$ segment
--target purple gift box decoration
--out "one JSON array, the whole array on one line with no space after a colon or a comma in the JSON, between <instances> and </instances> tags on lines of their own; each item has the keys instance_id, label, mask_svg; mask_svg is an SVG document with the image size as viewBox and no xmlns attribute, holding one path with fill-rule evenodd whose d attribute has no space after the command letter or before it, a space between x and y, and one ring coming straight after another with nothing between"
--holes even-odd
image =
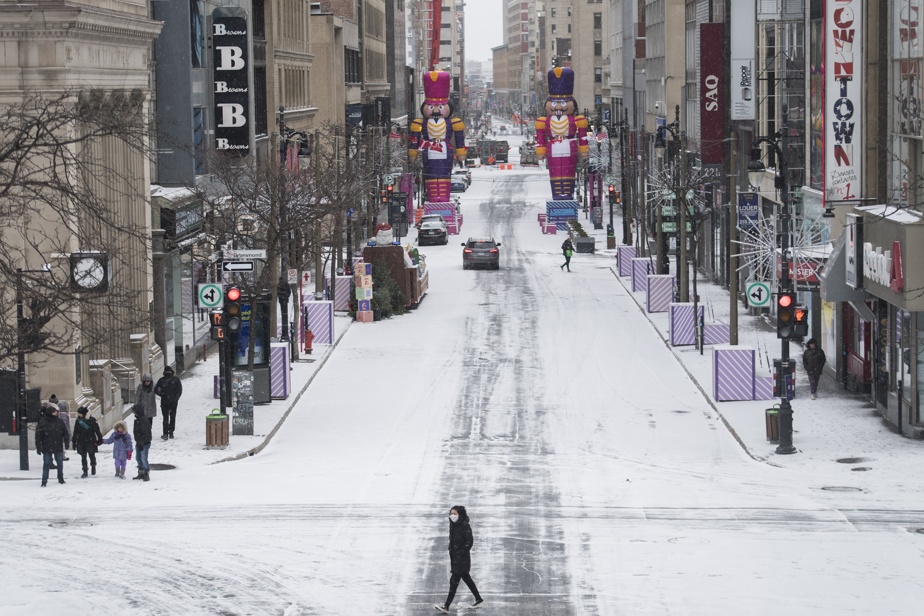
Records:
<instances>
[{"instance_id":1,"label":"purple gift box decoration","mask_svg":"<svg viewBox=\"0 0 924 616\"><path fill-rule=\"evenodd\" d=\"M636 254L636 248L633 246L617 246L617 257L618 273L620 277L629 277L632 273L632 259L634 259Z\"/></svg>"},{"instance_id":2,"label":"purple gift box decoration","mask_svg":"<svg viewBox=\"0 0 924 616\"><path fill-rule=\"evenodd\" d=\"M721 346L713 349L713 397L718 401L741 401L754 399L755 389L755 352L753 348L738 346L731 347Z\"/></svg>"},{"instance_id":3,"label":"purple gift box decoration","mask_svg":"<svg viewBox=\"0 0 924 616\"><path fill-rule=\"evenodd\" d=\"M729 324L718 322L717 323L704 325L703 330L703 340L705 345L711 345L728 344L730 341L730 337Z\"/></svg>"},{"instance_id":4,"label":"purple gift box decoration","mask_svg":"<svg viewBox=\"0 0 924 616\"><path fill-rule=\"evenodd\" d=\"M691 345L695 344L695 328L693 308L693 303L670 303L669 312L670 345L674 346ZM704 306L698 306L699 318L702 319L704 314Z\"/></svg>"},{"instance_id":5,"label":"purple gift box decoration","mask_svg":"<svg viewBox=\"0 0 924 616\"><path fill-rule=\"evenodd\" d=\"M773 376L756 376L754 384L754 400L775 400L773 389Z\"/></svg>"},{"instance_id":6,"label":"purple gift box decoration","mask_svg":"<svg viewBox=\"0 0 924 616\"><path fill-rule=\"evenodd\" d=\"M667 312L673 297L673 291L674 277L670 275L647 275L647 299L646 308L649 313L660 312Z\"/></svg>"},{"instance_id":7,"label":"purple gift box decoration","mask_svg":"<svg viewBox=\"0 0 924 616\"><path fill-rule=\"evenodd\" d=\"M270 354L270 397L274 399L285 399L289 396L291 388L290 375L290 346L286 341L281 343L271 343Z\"/></svg>"},{"instance_id":8,"label":"purple gift box decoration","mask_svg":"<svg viewBox=\"0 0 924 616\"><path fill-rule=\"evenodd\" d=\"M649 276L651 262L647 257L639 257L631 259L632 267L632 291L635 292L644 291L646 288L648 274Z\"/></svg>"},{"instance_id":9,"label":"purple gift box decoration","mask_svg":"<svg viewBox=\"0 0 924 616\"><path fill-rule=\"evenodd\" d=\"M333 326L334 312L333 302L329 301L317 301L303 303L303 315L306 328L311 330L314 335L313 344L332 344L334 330Z\"/></svg>"}]
</instances>

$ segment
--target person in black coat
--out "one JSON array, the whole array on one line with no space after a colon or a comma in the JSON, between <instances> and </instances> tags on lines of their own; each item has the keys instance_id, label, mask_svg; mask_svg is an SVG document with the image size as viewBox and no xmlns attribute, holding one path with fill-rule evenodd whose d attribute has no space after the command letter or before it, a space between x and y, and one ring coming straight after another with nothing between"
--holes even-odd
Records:
<instances>
[{"instance_id":1,"label":"person in black coat","mask_svg":"<svg viewBox=\"0 0 924 616\"><path fill-rule=\"evenodd\" d=\"M562 249L562 253L565 258L565 262L560 266L560 269L569 268L566 270L570 272L570 261L574 250L574 246L570 238L566 238L563 243L561 247Z\"/></svg>"},{"instance_id":2,"label":"person in black coat","mask_svg":"<svg viewBox=\"0 0 924 616\"><path fill-rule=\"evenodd\" d=\"M89 457L92 474L96 476L96 454L98 450L98 445L102 443L103 438L97 421L93 416L88 416L89 410L84 406L80 406L77 411L78 417L74 425L72 441L73 447L80 455L83 473L81 478L86 478L88 474L88 457Z\"/></svg>"},{"instance_id":3,"label":"person in black coat","mask_svg":"<svg viewBox=\"0 0 924 616\"><path fill-rule=\"evenodd\" d=\"M470 551L473 545L473 535L465 507L461 506L454 506L450 511L450 536L449 547L451 567L450 587L446 603L434 605L435 609L444 613L448 613L460 581L464 581L474 596L475 602L468 607L479 608L484 602L475 584L470 575L471 562Z\"/></svg>"},{"instance_id":4,"label":"person in black coat","mask_svg":"<svg viewBox=\"0 0 924 616\"><path fill-rule=\"evenodd\" d=\"M802 355L803 366L807 374L810 385L811 398L815 400L820 376L826 363L826 357L824 352L818 345L816 339L812 338L807 341L806 348Z\"/></svg>"},{"instance_id":5,"label":"person in black coat","mask_svg":"<svg viewBox=\"0 0 924 616\"><path fill-rule=\"evenodd\" d=\"M162 440L174 439L175 422L178 403L183 391L181 380L175 374L172 368L168 366L164 370L163 376L158 381L154 389L154 393L161 398L161 409L163 420L163 427Z\"/></svg>"},{"instance_id":6,"label":"person in black coat","mask_svg":"<svg viewBox=\"0 0 924 616\"><path fill-rule=\"evenodd\" d=\"M140 479L144 481L149 481L149 470L148 455L151 447L152 439L152 431L150 422L145 416L145 407L137 402L133 407L135 418L133 430L133 435L135 442L135 448L137 453L138 475L132 479Z\"/></svg>"},{"instance_id":7,"label":"person in black coat","mask_svg":"<svg viewBox=\"0 0 924 616\"><path fill-rule=\"evenodd\" d=\"M68 445L68 435L65 424L58 416L58 406L49 406L44 410L43 415L37 425L35 439L37 453L43 456L43 469L41 487L46 486L53 459L56 463L58 482L64 485L63 467L64 453Z\"/></svg>"}]
</instances>

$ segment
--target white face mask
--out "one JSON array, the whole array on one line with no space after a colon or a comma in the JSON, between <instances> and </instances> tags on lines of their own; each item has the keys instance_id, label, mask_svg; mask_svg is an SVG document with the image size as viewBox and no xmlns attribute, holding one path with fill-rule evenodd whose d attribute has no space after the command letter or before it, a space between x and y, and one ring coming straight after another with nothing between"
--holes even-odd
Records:
<instances>
[{"instance_id":1,"label":"white face mask","mask_svg":"<svg viewBox=\"0 0 924 616\"><path fill-rule=\"evenodd\" d=\"M458 521L459 517L457 514L450 514L449 519L454 523Z\"/></svg>"}]
</instances>

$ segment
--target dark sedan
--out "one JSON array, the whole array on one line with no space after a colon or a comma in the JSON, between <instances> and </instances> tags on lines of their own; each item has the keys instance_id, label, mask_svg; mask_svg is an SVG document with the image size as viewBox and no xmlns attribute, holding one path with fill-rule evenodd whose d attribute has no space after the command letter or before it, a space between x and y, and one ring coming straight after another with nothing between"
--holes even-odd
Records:
<instances>
[{"instance_id":1,"label":"dark sedan","mask_svg":"<svg viewBox=\"0 0 924 616\"><path fill-rule=\"evenodd\" d=\"M476 267L484 267L495 270L499 270L499 248L501 244L497 242L492 238L469 238L467 242L463 243L463 269L468 269Z\"/></svg>"},{"instance_id":2,"label":"dark sedan","mask_svg":"<svg viewBox=\"0 0 924 616\"><path fill-rule=\"evenodd\" d=\"M450 192L465 192L468 186L464 179L460 179L452 178L450 186Z\"/></svg>"},{"instance_id":3,"label":"dark sedan","mask_svg":"<svg viewBox=\"0 0 924 616\"><path fill-rule=\"evenodd\" d=\"M441 221L426 221L421 224L418 234L418 245L422 246L426 244L437 244L444 245L448 244L448 233L446 225Z\"/></svg>"}]
</instances>

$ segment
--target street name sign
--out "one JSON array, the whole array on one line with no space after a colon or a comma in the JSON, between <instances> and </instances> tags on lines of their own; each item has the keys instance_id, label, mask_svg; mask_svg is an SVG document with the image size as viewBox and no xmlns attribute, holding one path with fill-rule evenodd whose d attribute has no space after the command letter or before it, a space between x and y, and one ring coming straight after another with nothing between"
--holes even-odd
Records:
<instances>
[{"instance_id":1,"label":"street name sign","mask_svg":"<svg viewBox=\"0 0 924 616\"><path fill-rule=\"evenodd\" d=\"M228 259L250 260L253 259L267 259L267 254L265 249L228 249L223 251L223 258Z\"/></svg>"}]
</instances>

